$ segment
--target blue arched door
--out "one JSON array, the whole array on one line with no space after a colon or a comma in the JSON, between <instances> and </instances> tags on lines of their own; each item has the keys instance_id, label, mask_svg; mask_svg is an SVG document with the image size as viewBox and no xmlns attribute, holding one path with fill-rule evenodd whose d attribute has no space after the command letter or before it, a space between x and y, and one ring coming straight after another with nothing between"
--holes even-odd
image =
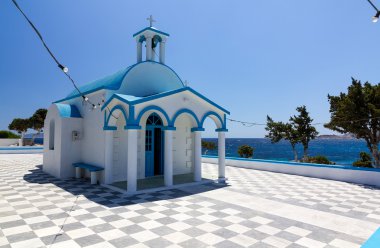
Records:
<instances>
[{"instance_id":1,"label":"blue arched door","mask_svg":"<svg viewBox=\"0 0 380 248\"><path fill-rule=\"evenodd\" d=\"M162 129L163 127L161 118L157 114L153 113L148 118L146 123L145 144L145 177L149 177L163 174L163 150L164 144L163 133Z\"/></svg>"}]
</instances>

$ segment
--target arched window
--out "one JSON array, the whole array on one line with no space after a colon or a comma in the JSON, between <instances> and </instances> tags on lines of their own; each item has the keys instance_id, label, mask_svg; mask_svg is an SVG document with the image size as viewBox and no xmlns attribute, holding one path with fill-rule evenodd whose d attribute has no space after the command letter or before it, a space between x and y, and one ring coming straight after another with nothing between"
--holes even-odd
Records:
<instances>
[{"instance_id":1,"label":"arched window","mask_svg":"<svg viewBox=\"0 0 380 248\"><path fill-rule=\"evenodd\" d=\"M154 113L150 115L147 120L146 125L151 125L162 126L162 121L160 117L155 113Z\"/></svg>"},{"instance_id":2,"label":"arched window","mask_svg":"<svg viewBox=\"0 0 380 248\"><path fill-rule=\"evenodd\" d=\"M55 134L55 124L54 120L52 120L50 121L49 130L49 150L54 150Z\"/></svg>"}]
</instances>

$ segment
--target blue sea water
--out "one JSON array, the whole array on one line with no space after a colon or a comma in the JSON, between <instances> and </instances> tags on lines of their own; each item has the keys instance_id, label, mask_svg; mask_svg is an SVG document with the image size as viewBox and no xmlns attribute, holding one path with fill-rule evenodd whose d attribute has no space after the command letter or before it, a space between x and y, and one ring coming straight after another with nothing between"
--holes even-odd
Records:
<instances>
[{"instance_id":1,"label":"blue sea water","mask_svg":"<svg viewBox=\"0 0 380 248\"><path fill-rule=\"evenodd\" d=\"M309 142L309 156L322 155L339 165L352 165L353 162L359 159L359 153L362 151L369 152L364 140L350 139L317 139ZM268 139L262 138L226 138L226 156L231 157L239 157L237 150L240 145L249 145L255 148L253 158L258 159L264 159L284 161L289 161L294 159L292 150L288 141L280 141L279 143L273 144ZM303 149L301 145L297 145L297 150L299 158L301 158L303 153ZM207 151L207 155L217 155L217 150L212 151ZM209 138L205 138L204 141L212 141L217 143L217 139Z\"/></svg>"}]
</instances>

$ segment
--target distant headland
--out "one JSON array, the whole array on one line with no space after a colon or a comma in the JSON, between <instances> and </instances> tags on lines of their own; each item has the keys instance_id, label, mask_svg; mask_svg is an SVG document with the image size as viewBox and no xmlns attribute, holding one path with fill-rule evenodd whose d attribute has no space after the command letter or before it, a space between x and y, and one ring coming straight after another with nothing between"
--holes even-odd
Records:
<instances>
[{"instance_id":1,"label":"distant headland","mask_svg":"<svg viewBox=\"0 0 380 248\"><path fill-rule=\"evenodd\" d=\"M319 139L356 139L354 135L350 134L346 134L344 135L320 135L316 138Z\"/></svg>"}]
</instances>

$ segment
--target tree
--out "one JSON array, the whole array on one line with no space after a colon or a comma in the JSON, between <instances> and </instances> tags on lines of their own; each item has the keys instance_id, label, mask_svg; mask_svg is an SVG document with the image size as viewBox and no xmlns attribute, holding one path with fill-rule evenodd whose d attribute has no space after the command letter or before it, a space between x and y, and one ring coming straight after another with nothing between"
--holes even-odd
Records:
<instances>
[{"instance_id":1,"label":"tree","mask_svg":"<svg viewBox=\"0 0 380 248\"><path fill-rule=\"evenodd\" d=\"M31 128L37 131L37 134L34 134L32 137L32 144L34 144L34 142L36 135L40 134L44 126L44 121L46 117L47 113L47 109L38 109L32 116L29 120L29 128Z\"/></svg>"},{"instance_id":2,"label":"tree","mask_svg":"<svg viewBox=\"0 0 380 248\"><path fill-rule=\"evenodd\" d=\"M248 145L242 145L238 147L238 151L237 151L240 157L247 158L252 158L253 156L253 154L254 148Z\"/></svg>"},{"instance_id":3,"label":"tree","mask_svg":"<svg viewBox=\"0 0 380 248\"><path fill-rule=\"evenodd\" d=\"M380 138L380 84L372 85L367 82L363 84L358 80L352 78L352 83L348 88L348 93L341 93L337 96L332 96L328 95L330 106L331 119L329 123L325 124L325 127L343 134L353 134L358 139L364 139L371 153L374 160L374 167L380 168L379 144Z\"/></svg>"},{"instance_id":4,"label":"tree","mask_svg":"<svg viewBox=\"0 0 380 248\"><path fill-rule=\"evenodd\" d=\"M15 134L15 133L8 131L4 130L0 130L0 138L10 138L8 139L20 138L20 136Z\"/></svg>"},{"instance_id":5,"label":"tree","mask_svg":"<svg viewBox=\"0 0 380 248\"><path fill-rule=\"evenodd\" d=\"M29 119L16 118L8 125L9 130L13 130L18 132L21 136L22 142L24 138L24 134L27 130L30 124L29 123Z\"/></svg>"},{"instance_id":6,"label":"tree","mask_svg":"<svg viewBox=\"0 0 380 248\"><path fill-rule=\"evenodd\" d=\"M306 106L302 105L304 106L297 107L296 109L299 113L297 116L295 115L290 118L290 122L296 131L297 129L298 137L300 142L303 146L303 161L307 162L308 160L308 154L309 142L317 137L318 133L315 128L312 124L313 120L309 115L307 111Z\"/></svg>"},{"instance_id":7,"label":"tree","mask_svg":"<svg viewBox=\"0 0 380 248\"><path fill-rule=\"evenodd\" d=\"M353 164L353 166L360 167L370 167L371 169L372 165L372 160L370 154L369 154L365 152L360 152L359 157L360 155L360 160L355 161Z\"/></svg>"},{"instance_id":8,"label":"tree","mask_svg":"<svg viewBox=\"0 0 380 248\"><path fill-rule=\"evenodd\" d=\"M207 141L202 141L201 143L202 147L204 150L204 154L206 155L209 150L215 150L217 146L215 142Z\"/></svg>"},{"instance_id":9,"label":"tree","mask_svg":"<svg viewBox=\"0 0 380 248\"><path fill-rule=\"evenodd\" d=\"M325 156L317 155L318 156L310 157L309 158L309 163L322 164L327 164L331 165L335 164L335 163L331 161Z\"/></svg>"},{"instance_id":10,"label":"tree","mask_svg":"<svg viewBox=\"0 0 380 248\"><path fill-rule=\"evenodd\" d=\"M273 121L272 117L267 116L267 125L265 129L269 132L268 133L265 137L270 139L272 143L276 143L282 140L283 139L289 141L291 145L294 156L294 160L298 162L298 155L296 149L296 144L300 142L298 131L295 129L293 125L289 123L277 122Z\"/></svg>"}]
</instances>

